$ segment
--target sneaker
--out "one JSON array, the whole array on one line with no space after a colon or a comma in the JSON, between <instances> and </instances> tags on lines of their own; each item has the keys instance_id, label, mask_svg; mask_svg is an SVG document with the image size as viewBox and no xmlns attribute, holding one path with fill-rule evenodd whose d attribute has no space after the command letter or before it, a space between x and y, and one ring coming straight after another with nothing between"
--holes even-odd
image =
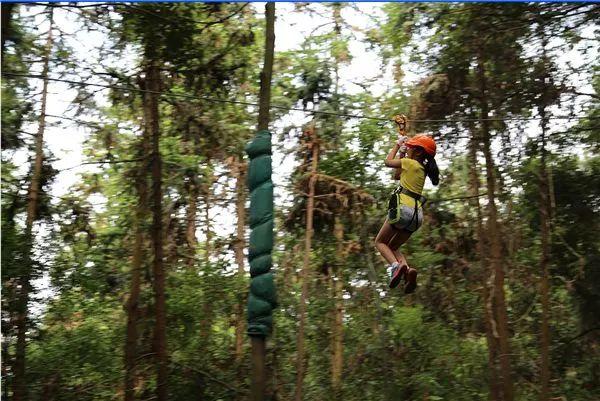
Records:
<instances>
[{"instance_id":1,"label":"sneaker","mask_svg":"<svg viewBox=\"0 0 600 401\"><path fill-rule=\"evenodd\" d=\"M406 295L414 292L417 286L417 270L412 268L409 268L407 273L406 274L406 283L404 291Z\"/></svg>"},{"instance_id":2,"label":"sneaker","mask_svg":"<svg viewBox=\"0 0 600 401\"><path fill-rule=\"evenodd\" d=\"M390 279L390 281L393 275L394 269L399 265L396 261L395 263L389 265L386 270L388 275Z\"/></svg>"},{"instance_id":3,"label":"sneaker","mask_svg":"<svg viewBox=\"0 0 600 401\"><path fill-rule=\"evenodd\" d=\"M397 263L395 263L391 266L390 273L390 279L389 286L390 288L394 288L398 286L402 278L405 274L407 269L406 265L401 266Z\"/></svg>"}]
</instances>

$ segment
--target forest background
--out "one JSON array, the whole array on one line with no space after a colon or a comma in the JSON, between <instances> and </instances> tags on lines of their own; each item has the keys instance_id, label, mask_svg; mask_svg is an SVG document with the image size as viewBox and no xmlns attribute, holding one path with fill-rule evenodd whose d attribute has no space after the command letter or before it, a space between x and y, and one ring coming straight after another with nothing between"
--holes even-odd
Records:
<instances>
[{"instance_id":1,"label":"forest background","mask_svg":"<svg viewBox=\"0 0 600 401\"><path fill-rule=\"evenodd\" d=\"M600 210L598 6L594 4L405 4L277 4L276 49L272 87L276 229L275 267L278 298L273 335L268 340L268 398L275 400L599 400ZM261 4L2 3L2 397L17 400L247 400L250 378L249 348L245 335L245 306L249 280L245 258L247 209L245 146L255 132L258 86L264 50L264 20ZM411 133L426 132L438 139L442 181L438 188L427 187L426 224L402 249L421 276L416 295L387 290L384 264L373 248L373 239L383 221L387 199L394 185L381 163L396 134L388 119L399 112L409 115Z\"/></svg>"}]
</instances>

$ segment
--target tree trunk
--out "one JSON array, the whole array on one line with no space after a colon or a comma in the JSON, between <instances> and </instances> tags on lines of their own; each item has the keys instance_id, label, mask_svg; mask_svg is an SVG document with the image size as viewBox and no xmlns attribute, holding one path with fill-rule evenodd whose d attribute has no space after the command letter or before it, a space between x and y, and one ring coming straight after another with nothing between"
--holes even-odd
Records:
<instances>
[{"instance_id":1,"label":"tree trunk","mask_svg":"<svg viewBox=\"0 0 600 401\"><path fill-rule=\"evenodd\" d=\"M484 154L486 165L486 176L488 207L488 238L490 245L490 261L494 276L494 285L495 315L498 327L500 354L500 368L503 397L504 401L513 401L514 395L512 379L507 310L505 304L504 281L504 271L502 249L502 244L499 233L495 188L496 184L495 177L495 166L491 151L490 131L488 122L489 114L487 99L487 94L484 59L479 53L477 68L480 90L480 98L482 150Z\"/></svg>"},{"instance_id":2,"label":"tree trunk","mask_svg":"<svg viewBox=\"0 0 600 401\"><path fill-rule=\"evenodd\" d=\"M137 172L136 185L138 196L138 202L134 222L135 237L132 257L131 280L131 288L126 305L127 319L125 353L125 382L124 397L125 401L133 401L135 397L135 383L138 333L139 307L139 301L142 273L145 257L145 223L148 207L148 186L147 179L149 148L152 129L152 118L149 101L144 97L143 104L144 123L142 140L140 145L142 161ZM142 90L146 89L146 81L140 85Z\"/></svg>"},{"instance_id":3,"label":"tree trunk","mask_svg":"<svg viewBox=\"0 0 600 401\"><path fill-rule=\"evenodd\" d=\"M304 344L306 315L307 313L306 301L308 296L308 292L310 276L310 256L312 247L313 225L314 205L315 185L319 154L319 145L313 120L309 129L309 133L311 138L312 154L312 159L309 183L308 184L308 194L306 210L306 222L305 245L303 264L301 275L302 284L301 289L301 295L299 309L299 326L297 335L296 380L296 385L294 397L295 401L302 401L303 384L305 372L305 349Z\"/></svg>"},{"instance_id":4,"label":"tree trunk","mask_svg":"<svg viewBox=\"0 0 600 401\"><path fill-rule=\"evenodd\" d=\"M268 2L265 6L265 47L264 64L260 76L259 106L257 130L259 131L268 129L270 118L271 85L274 54L275 32L275 2ZM257 336L251 336L252 356L252 368L251 401L263 401L265 397L266 375L265 365L266 353L266 345L265 338Z\"/></svg>"},{"instance_id":5,"label":"tree trunk","mask_svg":"<svg viewBox=\"0 0 600 401\"><path fill-rule=\"evenodd\" d=\"M542 275L540 285L540 289L542 309L542 317L540 349L541 359L540 390L540 401L548 401L550 394L549 384L550 380L550 372L549 349L550 342L549 321L550 314L549 299L549 291L550 291L548 266L550 255L550 227L549 223L550 219L550 206L546 154L546 141L547 123L545 106L540 108L542 134L541 157L540 163L539 180L540 221L541 227L541 248L540 268Z\"/></svg>"},{"instance_id":6,"label":"tree trunk","mask_svg":"<svg viewBox=\"0 0 600 401\"><path fill-rule=\"evenodd\" d=\"M331 364L332 384L333 395L337 398L341 398L342 373L343 369L343 284L342 275L340 267L344 265L344 246L343 242L344 234L344 226L339 216L335 216L334 235L337 241L337 253L338 263L332 276L332 284L334 304L334 315L332 331L332 360Z\"/></svg>"},{"instance_id":7,"label":"tree trunk","mask_svg":"<svg viewBox=\"0 0 600 401\"><path fill-rule=\"evenodd\" d=\"M35 137L34 148L35 155L32 169L31 180L28 193L25 235L28 247L28 262L22 268L22 272L19 282L20 288L17 293L16 310L16 326L17 336L14 365L13 398L16 401L28 400L27 384L25 376L26 370L26 341L28 321L28 309L29 295L31 288L31 281L33 270L33 248L34 242L33 225L37 217L43 160L44 156L43 148L46 123L45 117L47 101L49 62L53 45L53 8L49 9L49 29L44 50L42 75L43 79L40 116L38 122L38 130Z\"/></svg>"},{"instance_id":8,"label":"tree trunk","mask_svg":"<svg viewBox=\"0 0 600 401\"><path fill-rule=\"evenodd\" d=\"M498 380L497 359L498 353L498 341L496 328L496 323L493 314L492 301L488 283L489 271L489 264L486 256L487 254L481 209L478 196L471 198L471 206L476 212L476 220L477 252L480 260L481 280L482 291L481 296L484 314L484 320L488 350L488 361L490 393L489 399L495 401L500 401L500 390ZM469 149L469 178L471 189L471 195L478 195L480 190L480 184L477 170L478 168L477 157L476 140L471 138Z\"/></svg>"},{"instance_id":9,"label":"tree trunk","mask_svg":"<svg viewBox=\"0 0 600 401\"><path fill-rule=\"evenodd\" d=\"M379 341L379 352L383 353L387 352L388 339L386 335L387 330L386 319L384 319L384 308L382 305L381 296L378 290L378 281L373 259L373 253L374 247L368 231L368 219L364 210L361 210L361 218L364 223L360 231L361 248L365 250L363 253L366 264L368 268L367 272L372 290L372 299L376 307L376 313L373 317L373 334L377 336ZM393 367L387 364L380 364L377 374L383 378L383 384L382 395L384 400L389 400L393 399L394 389L391 380L393 377ZM366 186L365 182L361 182L361 187Z\"/></svg>"},{"instance_id":10,"label":"tree trunk","mask_svg":"<svg viewBox=\"0 0 600 401\"><path fill-rule=\"evenodd\" d=\"M204 254L204 270L209 274L210 259L212 253L212 232L210 216L210 210L212 199L213 178L212 169L212 163L209 157L207 163L209 171L205 178L206 180L202 189L202 193L204 209L204 231L205 235ZM211 334L214 315L212 298L213 299L214 293L213 286L206 282L203 285L202 318L199 325L200 345L201 349L208 349L211 339Z\"/></svg>"},{"instance_id":11,"label":"tree trunk","mask_svg":"<svg viewBox=\"0 0 600 401\"><path fill-rule=\"evenodd\" d=\"M197 202L199 194L199 188L196 174L194 173L189 175L188 198L186 213L186 241L187 245L186 262L187 267L191 269L195 266L196 260L196 251L197 243L196 230L197 208Z\"/></svg>"},{"instance_id":12,"label":"tree trunk","mask_svg":"<svg viewBox=\"0 0 600 401\"><path fill-rule=\"evenodd\" d=\"M125 401L133 401L135 398L135 384L137 345L138 334L137 329L137 324L139 317L139 310L138 306L139 300L141 281L141 272L143 264L144 246L144 231L143 227L146 192L145 174L138 177L138 197L139 201L134 224L135 238L132 260L131 279L131 287L128 299L126 304L127 318L125 354Z\"/></svg>"},{"instance_id":13,"label":"tree trunk","mask_svg":"<svg viewBox=\"0 0 600 401\"><path fill-rule=\"evenodd\" d=\"M246 211L245 205L246 201L245 181L246 173L246 165L240 158L233 161L235 173L236 185L236 213L237 219L236 234L236 238L234 246L235 258L238 269L237 272L240 284L245 276L244 261ZM236 306L235 353L235 357L237 364L242 360L243 352L243 344L245 325L244 309L241 297Z\"/></svg>"},{"instance_id":14,"label":"tree trunk","mask_svg":"<svg viewBox=\"0 0 600 401\"><path fill-rule=\"evenodd\" d=\"M9 400L9 386L6 385L6 378L8 377L9 365L6 363L2 363L0 367L1 375L3 381L1 391L0 399ZM4 334L1 343L1 350L4 360L9 360L9 355L8 351L9 345L7 340ZM6 297L6 291L5 294Z\"/></svg>"},{"instance_id":15,"label":"tree trunk","mask_svg":"<svg viewBox=\"0 0 600 401\"><path fill-rule=\"evenodd\" d=\"M344 263L344 259L343 255L344 249L343 239L344 235L344 227L340 217L336 214L334 226L334 233L337 243L337 265L334 267L331 275L334 305L334 315L332 331L331 379L333 394L335 398L341 398L341 393L343 362L343 283L340 268ZM341 62L339 52L334 52L334 97L335 99L334 110L339 113L339 101L338 97L340 76L339 75L339 67ZM333 10L334 34L337 38L341 35L342 27L342 19L341 15L342 3L333 3ZM340 138L342 129L342 119L335 119L334 124L334 131L337 133L336 138Z\"/></svg>"},{"instance_id":16,"label":"tree trunk","mask_svg":"<svg viewBox=\"0 0 600 401\"><path fill-rule=\"evenodd\" d=\"M206 177L206 182L203 189L204 216L205 226L204 232L205 234L205 251L204 256L205 260L205 264L207 267L210 263L210 257L212 253L212 230L210 216L210 210L212 199L211 200L213 182L212 163L211 159L209 157L207 160L207 164L209 172Z\"/></svg>"},{"instance_id":17,"label":"tree trunk","mask_svg":"<svg viewBox=\"0 0 600 401\"><path fill-rule=\"evenodd\" d=\"M11 36L11 24L12 14L15 7L15 3L2 3L0 7L1 7L1 54L3 59L4 57L6 40Z\"/></svg>"},{"instance_id":18,"label":"tree trunk","mask_svg":"<svg viewBox=\"0 0 600 401\"><path fill-rule=\"evenodd\" d=\"M274 55L274 51L275 33L274 29L275 17L275 4L271 2L266 4L265 9L266 28L265 35L265 55L263 69L260 74L259 108L257 129L258 131L268 129L270 117L271 84Z\"/></svg>"},{"instance_id":19,"label":"tree trunk","mask_svg":"<svg viewBox=\"0 0 600 401\"><path fill-rule=\"evenodd\" d=\"M150 114L151 142L151 155L152 165L151 169L152 179L152 209L153 219L151 232L154 256L153 261L153 279L155 310L154 342L157 367L157 381L156 396L158 401L167 401L167 385L168 367L166 343L166 310L165 287L165 272L163 262L162 208L162 171L160 151L160 141L158 93L160 89L160 74L155 61L151 61L147 71L148 89L152 93L146 93Z\"/></svg>"},{"instance_id":20,"label":"tree trunk","mask_svg":"<svg viewBox=\"0 0 600 401\"><path fill-rule=\"evenodd\" d=\"M548 96L549 74L545 71L548 66L544 64L545 72L542 77L543 81L543 88L538 107L541 120L541 153L539 173L539 191L541 243L540 268L542 275L540 285L542 312L542 317L540 345L541 366L540 379L540 401L548 401L550 397L550 379L551 375L550 364L550 333L549 329L550 309L550 296L549 263L551 247L551 232L550 224L554 203L551 197L555 191L550 186L552 182L548 169L546 141L548 128L547 112L546 107L551 101ZM537 31L541 38L542 56L545 64L548 59L547 50L548 38L543 25L540 21Z\"/></svg>"},{"instance_id":21,"label":"tree trunk","mask_svg":"<svg viewBox=\"0 0 600 401\"><path fill-rule=\"evenodd\" d=\"M340 113L339 92L339 81L340 83L339 69L341 62L339 52L335 51L334 54L334 102L333 107L335 112ZM333 3L333 16L334 30L333 34L337 37L341 36L342 25L343 21L341 15L342 3L336 2L338 3ZM339 141L341 137L341 133L343 125L343 119L337 118L333 120L334 128L334 132L337 134L334 140Z\"/></svg>"},{"instance_id":22,"label":"tree trunk","mask_svg":"<svg viewBox=\"0 0 600 401\"><path fill-rule=\"evenodd\" d=\"M60 389L60 375L57 373L53 373L45 380L41 390L40 399L47 401L54 401Z\"/></svg>"}]
</instances>

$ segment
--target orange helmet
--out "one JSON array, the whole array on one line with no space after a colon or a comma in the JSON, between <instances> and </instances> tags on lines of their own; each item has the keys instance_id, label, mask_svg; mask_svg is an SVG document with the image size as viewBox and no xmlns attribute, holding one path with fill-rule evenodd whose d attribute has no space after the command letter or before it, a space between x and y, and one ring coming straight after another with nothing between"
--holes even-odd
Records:
<instances>
[{"instance_id":1,"label":"orange helmet","mask_svg":"<svg viewBox=\"0 0 600 401\"><path fill-rule=\"evenodd\" d=\"M407 146L420 147L424 149L425 153L431 156L435 156L436 152L436 144L433 138L429 136L423 134L419 134L409 139L406 143Z\"/></svg>"}]
</instances>

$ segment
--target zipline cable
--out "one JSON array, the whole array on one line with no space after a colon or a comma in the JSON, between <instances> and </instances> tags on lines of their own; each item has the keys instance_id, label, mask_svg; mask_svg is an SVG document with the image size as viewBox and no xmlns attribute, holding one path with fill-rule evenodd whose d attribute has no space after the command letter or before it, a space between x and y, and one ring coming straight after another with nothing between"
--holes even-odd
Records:
<instances>
[{"instance_id":1,"label":"zipline cable","mask_svg":"<svg viewBox=\"0 0 600 401\"><path fill-rule=\"evenodd\" d=\"M157 94L162 96L182 98L197 100L201 100L210 102L234 104L246 106L258 107L258 103L244 101L225 99L221 99L203 96L198 96L175 93L156 91L105 84L90 83L65 79L45 77L38 75L9 72L2 71L2 75L37 79L46 79L55 82L69 83L69 84L87 87L88 86L117 90L125 92L132 92ZM390 119L370 116L349 114L312 110L306 110L301 108L273 105L270 108L287 111L298 111L310 114L320 114L360 119L369 119L379 121L391 121Z\"/></svg>"},{"instance_id":2,"label":"zipline cable","mask_svg":"<svg viewBox=\"0 0 600 401\"><path fill-rule=\"evenodd\" d=\"M254 107L258 107L258 103L236 100L215 98L204 96L189 95L180 93L173 93L128 87L106 84L93 83L57 78L45 77L41 75L25 74L7 71L3 71L2 75L6 76L36 79L47 79L48 81L59 82L85 87L96 87L127 92L147 93L174 98L181 98L218 103L234 104ZM303 113L316 115L316 114L349 118L356 119L365 119L384 122L389 122L394 121L390 118L378 117L359 114L339 113L316 110L307 110L302 108L276 105L271 105L271 108L286 111L298 111ZM408 122L433 123L451 123L474 122L488 121L492 122L509 121L533 121L542 120L542 117L508 117L504 118L487 118L483 119L479 118L451 119L409 119ZM572 116L551 116L543 118L550 120L572 120L587 119L591 120L600 119L600 117L574 115Z\"/></svg>"}]
</instances>

